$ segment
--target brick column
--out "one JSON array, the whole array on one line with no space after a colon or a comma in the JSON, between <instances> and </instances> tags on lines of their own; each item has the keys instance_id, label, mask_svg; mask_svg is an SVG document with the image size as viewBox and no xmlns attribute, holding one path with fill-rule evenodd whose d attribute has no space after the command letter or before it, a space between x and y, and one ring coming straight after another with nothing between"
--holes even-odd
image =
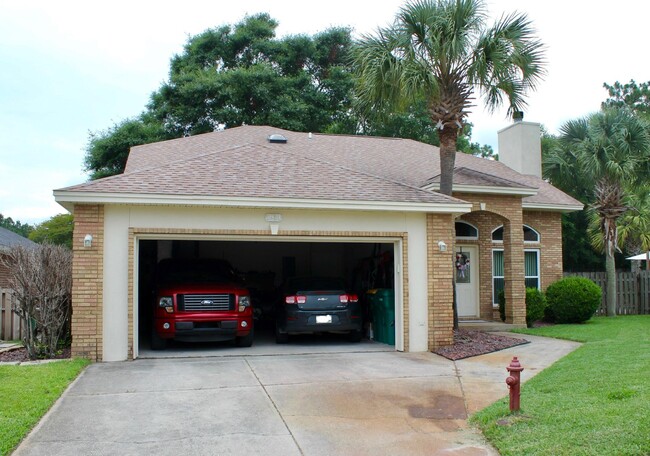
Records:
<instances>
[{"instance_id":1,"label":"brick column","mask_svg":"<svg viewBox=\"0 0 650 456\"><path fill-rule=\"evenodd\" d=\"M526 324L525 282L524 267L523 233L522 226L522 215L521 211L511 211L510 218L504 225L504 234L503 238L504 252L504 274L505 278L506 322L513 324Z\"/></svg>"},{"instance_id":2,"label":"brick column","mask_svg":"<svg viewBox=\"0 0 650 456\"><path fill-rule=\"evenodd\" d=\"M450 214L427 214L427 223L428 293L428 322L429 328L428 345L430 350L453 343L453 269L452 265L455 233L454 228L454 217ZM445 242L448 248L445 252L441 252L438 245L439 240Z\"/></svg>"},{"instance_id":3,"label":"brick column","mask_svg":"<svg viewBox=\"0 0 650 456\"><path fill-rule=\"evenodd\" d=\"M72 339L72 356L89 358L94 361L102 360L103 340L103 272L104 225L104 205L75 205L74 212L73 258L72 315L71 323ZM89 233L93 238L91 247L84 247L84 238Z\"/></svg>"}]
</instances>

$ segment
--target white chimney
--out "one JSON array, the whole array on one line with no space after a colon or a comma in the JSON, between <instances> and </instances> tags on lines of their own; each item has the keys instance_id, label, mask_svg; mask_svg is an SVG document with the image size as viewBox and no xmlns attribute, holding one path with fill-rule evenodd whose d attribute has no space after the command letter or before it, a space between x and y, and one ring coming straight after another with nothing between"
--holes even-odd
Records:
<instances>
[{"instance_id":1,"label":"white chimney","mask_svg":"<svg viewBox=\"0 0 650 456\"><path fill-rule=\"evenodd\" d=\"M542 173L541 158L541 128L539 123L517 121L498 132L498 147L499 161L520 173L541 177Z\"/></svg>"}]
</instances>

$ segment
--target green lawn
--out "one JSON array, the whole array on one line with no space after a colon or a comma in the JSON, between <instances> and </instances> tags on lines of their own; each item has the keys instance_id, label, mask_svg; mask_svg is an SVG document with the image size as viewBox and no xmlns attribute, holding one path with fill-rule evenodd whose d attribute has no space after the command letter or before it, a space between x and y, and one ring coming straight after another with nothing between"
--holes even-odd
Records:
<instances>
[{"instance_id":1,"label":"green lawn","mask_svg":"<svg viewBox=\"0 0 650 456\"><path fill-rule=\"evenodd\" d=\"M0 455L8 455L29 432L49 409L66 388L77 376L89 361L82 359L69 360L28 366L4 365L0 366Z\"/></svg>"},{"instance_id":2,"label":"green lawn","mask_svg":"<svg viewBox=\"0 0 650 456\"><path fill-rule=\"evenodd\" d=\"M650 316L622 316L613 318L597 317L582 325L558 325L549 327L517 331L522 333L567 339L583 342L583 346L545 370L523 385L521 399L521 413L513 415L509 414L507 398L496 403L473 416L472 421L480 427L485 435L502 455L650 455Z\"/></svg>"}]
</instances>

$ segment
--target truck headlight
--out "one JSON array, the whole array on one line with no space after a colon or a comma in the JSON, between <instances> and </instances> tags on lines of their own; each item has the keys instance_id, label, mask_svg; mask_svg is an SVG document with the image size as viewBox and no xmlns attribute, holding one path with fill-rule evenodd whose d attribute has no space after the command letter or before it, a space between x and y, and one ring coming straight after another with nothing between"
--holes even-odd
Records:
<instances>
[{"instance_id":1,"label":"truck headlight","mask_svg":"<svg viewBox=\"0 0 650 456\"><path fill-rule=\"evenodd\" d=\"M174 309L173 308L173 301L172 297L161 297L159 301L159 306L160 308L164 308L167 313L173 313Z\"/></svg>"},{"instance_id":2,"label":"truck headlight","mask_svg":"<svg viewBox=\"0 0 650 456\"><path fill-rule=\"evenodd\" d=\"M238 303L239 301L239 311L243 313L246 309L246 308L250 306L250 297L248 296L239 296Z\"/></svg>"}]
</instances>

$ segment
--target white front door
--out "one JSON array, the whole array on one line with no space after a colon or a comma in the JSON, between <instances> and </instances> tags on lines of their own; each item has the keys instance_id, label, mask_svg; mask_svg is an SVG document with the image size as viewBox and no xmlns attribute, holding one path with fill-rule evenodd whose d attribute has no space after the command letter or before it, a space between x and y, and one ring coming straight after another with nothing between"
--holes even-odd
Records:
<instances>
[{"instance_id":1,"label":"white front door","mask_svg":"<svg viewBox=\"0 0 650 456\"><path fill-rule=\"evenodd\" d=\"M457 245L456 248L454 265L456 286L458 317L479 317L479 297L478 250L476 246L463 246Z\"/></svg>"}]
</instances>

